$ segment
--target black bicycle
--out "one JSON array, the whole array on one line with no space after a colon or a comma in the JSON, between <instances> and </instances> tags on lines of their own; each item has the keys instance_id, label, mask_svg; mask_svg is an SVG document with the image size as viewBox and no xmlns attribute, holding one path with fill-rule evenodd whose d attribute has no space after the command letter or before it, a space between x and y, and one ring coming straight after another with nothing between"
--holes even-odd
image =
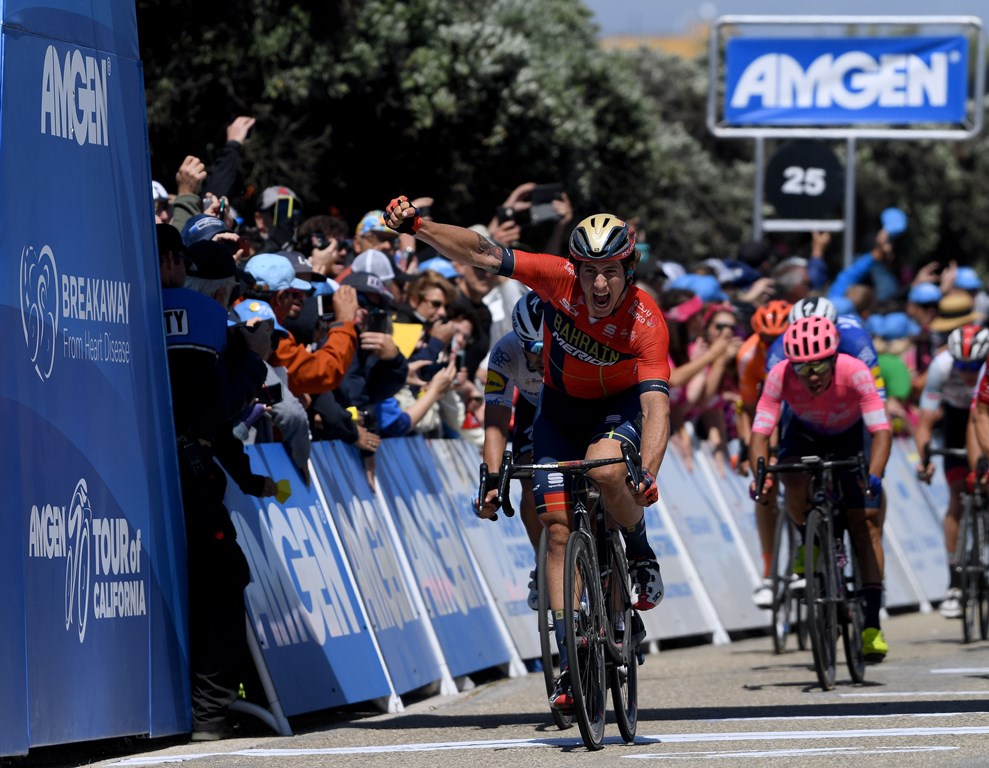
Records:
<instances>
[{"instance_id":1,"label":"black bicycle","mask_svg":"<svg viewBox=\"0 0 989 768\"><path fill-rule=\"evenodd\" d=\"M962 507L955 553L954 568L959 577L962 610L963 642L970 643L976 639L976 620L979 628L978 637L985 641L989 635L989 549L989 510L984 492L978 484L973 491L963 490L960 498ZM961 448L933 448L927 444L924 453L923 465L928 466L931 456L968 458L967 451ZM981 460L977 472L980 477L985 471L985 460ZM921 478L928 482L931 478Z\"/></svg>"},{"instance_id":2,"label":"black bicycle","mask_svg":"<svg viewBox=\"0 0 989 768\"><path fill-rule=\"evenodd\" d=\"M606 718L607 695L610 688L617 724L622 737L628 744L634 741L637 725L637 668L640 661L639 644L644 636L644 627L635 609L623 540L619 532L608 524L608 517L595 482L586 475L593 468L620 463L626 464L629 482L636 486L641 482L640 457L633 447L623 444L623 457L533 464L514 464L510 450L505 453L499 473L499 489L495 503L509 515L514 514L508 494L508 484L513 477L527 476L536 470L573 474L573 528L566 546L564 573L564 615L570 679L574 701L573 719L577 721L584 742L589 750L602 749ZM549 644L549 625L541 620L540 627L544 658ZM539 575L540 595L546 595L545 576ZM481 464L482 488L486 486L487 467ZM549 615L548 607L540 617Z\"/></svg>"},{"instance_id":3,"label":"black bicycle","mask_svg":"<svg viewBox=\"0 0 989 768\"><path fill-rule=\"evenodd\" d=\"M809 473L811 480L810 504L804 539L804 600L807 610L807 621L815 667L819 683L824 690L832 690L835 684L838 635L842 634L846 663L853 682L860 683L865 679L865 659L863 651L864 606L856 555L851 537L846 537L846 527L838 489L833 479L833 469L855 469L867 484L868 468L863 454L859 453L856 457L842 460L826 460L818 456L804 456L798 461L767 466L761 457L757 465L756 488L761 491L767 473Z\"/></svg>"}]
</instances>

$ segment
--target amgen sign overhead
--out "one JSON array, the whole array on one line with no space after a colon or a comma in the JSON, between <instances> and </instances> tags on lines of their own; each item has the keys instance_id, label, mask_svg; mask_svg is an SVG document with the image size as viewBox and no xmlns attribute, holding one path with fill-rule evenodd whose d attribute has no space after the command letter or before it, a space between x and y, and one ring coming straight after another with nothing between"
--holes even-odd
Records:
<instances>
[{"instance_id":1,"label":"amgen sign overhead","mask_svg":"<svg viewBox=\"0 0 989 768\"><path fill-rule=\"evenodd\" d=\"M959 123L965 118L967 92L968 42L964 36L945 37L859 38L736 38L728 41L725 54L726 78L724 117L727 124L776 126L944 123Z\"/></svg>"}]
</instances>

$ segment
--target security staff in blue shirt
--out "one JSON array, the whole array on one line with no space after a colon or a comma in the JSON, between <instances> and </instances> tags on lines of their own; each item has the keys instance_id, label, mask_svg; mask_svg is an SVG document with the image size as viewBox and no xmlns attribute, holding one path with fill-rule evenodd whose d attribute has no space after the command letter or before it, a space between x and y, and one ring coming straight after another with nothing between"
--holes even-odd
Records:
<instances>
[{"instance_id":1,"label":"security staff in blue shirt","mask_svg":"<svg viewBox=\"0 0 989 768\"><path fill-rule=\"evenodd\" d=\"M164 319L187 539L190 606L190 661L192 675L193 741L215 740L230 734L226 719L228 707L236 699L244 667L250 658L247 645L243 591L250 579L248 563L236 540L236 532L224 502L226 476L214 459L218 459L244 492L256 496L274 496L277 488L272 478L253 474L243 446L232 434L233 419L262 386L267 369L252 346L255 342L244 327L228 332L226 304L235 281L235 266L228 247L209 241L191 245L186 252L186 287L162 289Z\"/></svg>"}]
</instances>

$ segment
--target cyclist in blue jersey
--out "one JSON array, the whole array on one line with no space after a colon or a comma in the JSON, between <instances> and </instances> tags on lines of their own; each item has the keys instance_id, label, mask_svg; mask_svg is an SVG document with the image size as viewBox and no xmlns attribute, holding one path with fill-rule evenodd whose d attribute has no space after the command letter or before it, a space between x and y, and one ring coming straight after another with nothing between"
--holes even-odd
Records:
<instances>
[{"instance_id":1,"label":"cyclist in blue jersey","mask_svg":"<svg viewBox=\"0 0 989 768\"><path fill-rule=\"evenodd\" d=\"M886 402L885 385L879 368L878 357L870 335L853 316L839 315L833 302L823 297L805 299L795 303L791 309L789 319L790 324L803 317L819 316L824 317L834 323L839 333L838 353L847 354L860 360L870 369L873 374L880 397ZM771 345L767 354L766 365L767 373L775 365L785 359L782 335Z\"/></svg>"}]
</instances>

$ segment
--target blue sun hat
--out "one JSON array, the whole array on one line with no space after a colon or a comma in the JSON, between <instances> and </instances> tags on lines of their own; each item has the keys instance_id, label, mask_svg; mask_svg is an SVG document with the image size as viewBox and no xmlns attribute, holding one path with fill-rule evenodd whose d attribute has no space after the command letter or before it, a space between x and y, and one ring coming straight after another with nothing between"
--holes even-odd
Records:
<instances>
[{"instance_id":1,"label":"blue sun hat","mask_svg":"<svg viewBox=\"0 0 989 768\"><path fill-rule=\"evenodd\" d=\"M273 321L275 332L287 336L288 332L278 321L272 308L267 302L257 299L248 299L237 304L233 307L233 311L241 323L246 322L252 319L257 318L261 320L269 320Z\"/></svg>"},{"instance_id":2,"label":"blue sun hat","mask_svg":"<svg viewBox=\"0 0 989 768\"><path fill-rule=\"evenodd\" d=\"M724 302L729 299L723 291L717 278L712 275L700 275L691 273L678 278L672 281L668 288L690 290L698 296L704 303L719 302Z\"/></svg>"},{"instance_id":3,"label":"blue sun hat","mask_svg":"<svg viewBox=\"0 0 989 768\"><path fill-rule=\"evenodd\" d=\"M977 272L971 267L962 266L957 268L954 285L957 288L966 291L981 291L984 287L983 283Z\"/></svg>"},{"instance_id":4,"label":"blue sun hat","mask_svg":"<svg viewBox=\"0 0 989 768\"><path fill-rule=\"evenodd\" d=\"M908 220L906 214L899 208L891 207L882 211L880 215L880 220L883 228L892 240L906 231Z\"/></svg>"},{"instance_id":5,"label":"blue sun hat","mask_svg":"<svg viewBox=\"0 0 989 768\"><path fill-rule=\"evenodd\" d=\"M908 302L920 304L936 304L941 300L942 296L940 289L932 283L924 282L911 287L908 293L907 300Z\"/></svg>"}]
</instances>

